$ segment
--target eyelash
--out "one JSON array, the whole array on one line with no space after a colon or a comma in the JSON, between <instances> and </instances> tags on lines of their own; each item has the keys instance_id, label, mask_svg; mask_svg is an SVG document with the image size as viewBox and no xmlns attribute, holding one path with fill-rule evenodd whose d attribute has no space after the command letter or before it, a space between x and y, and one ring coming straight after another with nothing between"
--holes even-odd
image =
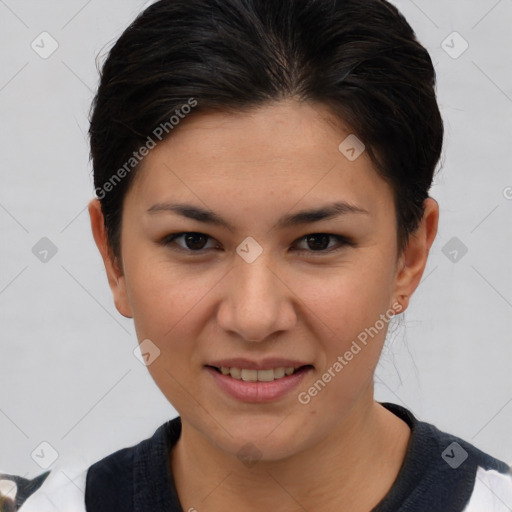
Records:
<instances>
[{"instance_id":1,"label":"eyelash","mask_svg":"<svg viewBox=\"0 0 512 512\"><path fill-rule=\"evenodd\" d=\"M340 245L338 248L330 248L316 251L304 249L299 249L298 252L306 252L314 256L330 254L341 249L345 246L354 246L353 242L343 236L326 233L311 233L300 238L295 241L294 244L302 241L306 241L308 237L325 236L337 240ZM160 242L161 245L168 247L175 242L175 240L186 235L196 235L206 237L207 242L214 239L208 235L198 232L180 232L182 233L170 234L163 238ZM181 252L189 253L191 255L195 254L199 255L212 248L205 248L197 250L193 250L179 246L172 247L172 249Z\"/></svg>"}]
</instances>

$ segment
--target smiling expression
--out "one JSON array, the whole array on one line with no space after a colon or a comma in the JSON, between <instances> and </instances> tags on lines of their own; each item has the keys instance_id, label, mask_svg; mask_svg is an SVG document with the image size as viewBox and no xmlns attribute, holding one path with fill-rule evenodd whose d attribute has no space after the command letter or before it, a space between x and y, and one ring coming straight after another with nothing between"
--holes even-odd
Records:
<instances>
[{"instance_id":1,"label":"smiling expression","mask_svg":"<svg viewBox=\"0 0 512 512\"><path fill-rule=\"evenodd\" d=\"M133 317L139 341L148 339L160 349L160 355L148 368L157 385L182 417L182 421L227 452L235 453L247 442L252 442L269 458L281 458L311 446L334 431L338 425L373 402L373 376L387 330L382 328L306 406L298 401L298 394L310 388L352 345L353 341L394 305L402 294L410 295L418 282L403 269L406 259L397 253L397 228L393 190L377 173L366 152L351 162L337 148L352 133L348 127L334 120L325 106L289 100L241 113L198 113L185 120L175 132L146 156L124 200L121 237L122 273L109 276L117 308L124 316Z\"/></svg>"}]
</instances>

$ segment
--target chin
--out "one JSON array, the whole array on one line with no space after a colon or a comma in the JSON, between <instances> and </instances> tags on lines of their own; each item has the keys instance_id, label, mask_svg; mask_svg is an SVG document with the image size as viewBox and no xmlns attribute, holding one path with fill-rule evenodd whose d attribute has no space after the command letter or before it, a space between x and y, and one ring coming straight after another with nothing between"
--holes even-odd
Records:
<instances>
[{"instance_id":1,"label":"chin","mask_svg":"<svg viewBox=\"0 0 512 512\"><path fill-rule=\"evenodd\" d=\"M314 439L308 440L308 431L302 426L280 418L272 419L266 418L259 421L254 417L235 424L231 421L220 423L226 427L220 431L222 438L211 439L212 442L224 451L238 458L247 465L257 462L267 461L272 462L286 459L307 448L307 444L314 445ZM311 432L312 437L315 432Z\"/></svg>"}]
</instances>

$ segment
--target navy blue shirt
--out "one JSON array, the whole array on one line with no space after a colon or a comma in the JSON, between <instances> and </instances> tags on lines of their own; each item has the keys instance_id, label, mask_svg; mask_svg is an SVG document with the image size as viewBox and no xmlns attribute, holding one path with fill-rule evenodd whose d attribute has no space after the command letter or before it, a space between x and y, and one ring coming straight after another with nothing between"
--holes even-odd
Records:
<instances>
[{"instance_id":1,"label":"navy blue shirt","mask_svg":"<svg viewBox=\"0 0 512 512\"><path fill-rule=\"evenodd\" d=\"M508 491L512 492L512 482L509 465L484 453L462 439L440 431L433 425L419 421L406 409L398 405L386 403L382 405L406 422L411 429L411 437L403 465L390 491L371 512L490 512L504 506L503 510L512 510L512 499L508 504ZM141 442L135 446L117 451L92 465L87 472L85 495L86 508L88 512L183 512L174 483L169 454L181 434L181 420L178 416L159 427L152 437ZM493 491L490 485L480 485L489 496L489 502L497 503L497 508L480 509L470 503L473 495L475 504L483 489L474 489L482 479L477 478L477 471L492 474L499 473L510 488L506 487L506 496L492 495Z\"/></svg>"}]
</instances>

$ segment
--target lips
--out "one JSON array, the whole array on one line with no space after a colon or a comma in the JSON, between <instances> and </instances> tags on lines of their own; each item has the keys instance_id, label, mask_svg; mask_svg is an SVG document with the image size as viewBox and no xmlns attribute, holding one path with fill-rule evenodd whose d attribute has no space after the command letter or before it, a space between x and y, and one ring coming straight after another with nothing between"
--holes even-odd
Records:
<instances>
[{"instance_id":1,"label":"lips","mask_svg":"<svg viewBox=\"0 0 512 512\"><path fill-rule=\"evenodd\" d=\"M205 366L209 366L220 369L221 367L259 370L266 370L284 367L285 368L293 368L297 369L306 366L313 366L309 363L304 361L281 358L273 357L275 358L267 358L260 361L256 361L245 358L232 358L212 361L207 363Z\"/></svg>"},{"instance_id":2,"label":"lips","mask_svg":"<svg viewBox=\"0 0 512 512\"><path fill-rule=\"evenodd\" d=\"M270 382L290 376L300 369L306 367L311 367L311 365L300 361L281 358L269 358L259 361L250 360L245 358L231 358L222 360L214 361L206 365L206 366L214 369L223 375L246 382Z\"/></svg>"},{"instance_id":3,"label":"lips","mask_svg":"<svg viewBox=\"0 0 512 512\"><path fill-rule=\"evenodd\" d=\"M217 388L226 395L239 401L251 403L262 403L275 401L286 397L314 370L314 366L307 364L302 366L300 362L293 366L281 366L259 369L245 367L205 365L205 370L211 377ZM251 366L268 366L268 362L253 362ZM283 364L282 360L276 364ZM286 375L286 368L290 374ZM228 364L234 364L231 360ZM242 363L248 365L247 361ZM216 365L221 363L216 361ZM280 376L284 371L284 376ZM239 360L236 364L240 364Z\"/></svg>"}]
</instances>

